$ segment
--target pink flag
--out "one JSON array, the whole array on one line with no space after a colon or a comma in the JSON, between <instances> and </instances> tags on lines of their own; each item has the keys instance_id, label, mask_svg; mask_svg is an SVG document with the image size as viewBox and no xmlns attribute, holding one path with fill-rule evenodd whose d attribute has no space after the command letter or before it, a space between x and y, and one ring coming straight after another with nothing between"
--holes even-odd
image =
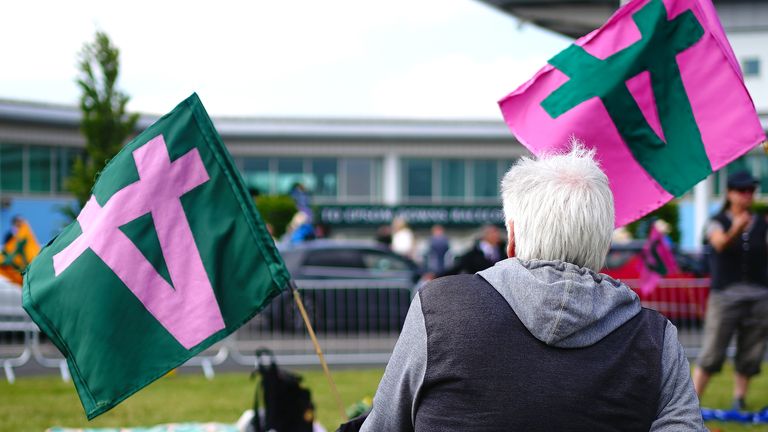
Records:
<instances>
[{"instance_id":1,"label":"pink flag","mask_svg":"<svg viewBox=\"0 0 768 432\"><path fill-rule=\"evenodd\" d=\"M567 150L570 137L575 137L596 150L615 197L617 226L622 226L661 206L675 196L681 196L697 183L765 140L765 135L743 81L740 70L710 0L634 0L617 11L604 26L579 39L571 46L554 57L531 79L499 102L505 120L519 141L536 155Z\"/></svg>"},{"instance_id":2,"label":"pink flag","mask_svg":"<svg viewBox=\"0 0 768 432\"><path fill-rule=\"evenodd\" d=\"M640 285L639 290L644 297L650 295L657 287L660 280L666 275L679 272L676 260L666 237L652 225L646 242L643 247L642 253L643 263L640 276Z\"/></svg>"}]
</instances>

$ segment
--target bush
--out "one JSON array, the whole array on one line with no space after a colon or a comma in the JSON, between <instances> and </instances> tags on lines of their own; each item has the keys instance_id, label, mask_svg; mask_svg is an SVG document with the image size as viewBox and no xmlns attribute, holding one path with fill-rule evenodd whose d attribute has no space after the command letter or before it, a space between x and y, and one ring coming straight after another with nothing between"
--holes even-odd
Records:
<instances>
[{"instance_id":1,"label":"bush","mask_svg":"<svg viewBox=\"0 0 768 432\"><path fill-rule=\"evenodd\" d=\"M293 200L289 195L261 195L255 198L256 206L264 221L272 226L274 238L280 238L286 231L287 227L297 210Z\"/></svg>"},{"instance_id":2,"label":"bush","mask_svg":"<svg viewBox=\"0 0 768 432\"><path fill-rule=\"evenodd\" d=\"M658 219L663 220L669 224L670 230L669 237L675 244L679 244L681 235L679 227L679 207L677 201L670 201L670 202L651 213L640 219L627 225L626 228L633 238L638 239L647 238L651 223Z\"/></svg>"}]
</instances>

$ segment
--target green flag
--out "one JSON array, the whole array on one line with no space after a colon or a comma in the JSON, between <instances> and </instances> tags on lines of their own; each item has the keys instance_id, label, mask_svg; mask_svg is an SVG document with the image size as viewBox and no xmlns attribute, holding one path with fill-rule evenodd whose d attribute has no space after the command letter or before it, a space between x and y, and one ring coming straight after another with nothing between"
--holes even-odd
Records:
<instances>
[{"instance_id":1,"label":"green flag","mask_svg":"<svg viewBox=\"0 0 768 432\"><path fill-rule=\"evenodd\" d=\"M100 414L236 330L266 306L273 297L288 286L289 276L232 160L195 93L129 143L106 166L95 185L91 197L77 218L40 252L24 276L23 307L66 358L80 398L89 420Z\"/></svg>"}]
</instances>

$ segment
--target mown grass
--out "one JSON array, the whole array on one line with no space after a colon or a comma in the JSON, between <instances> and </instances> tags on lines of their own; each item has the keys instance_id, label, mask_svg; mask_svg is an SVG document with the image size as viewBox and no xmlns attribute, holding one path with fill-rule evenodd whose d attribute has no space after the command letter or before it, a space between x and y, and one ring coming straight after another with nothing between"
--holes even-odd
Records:
<instances>
[{"instance_id":1,"label":"mown grass","mask_svg":"<svg viewBox=\"0 0 768 432\"><path fill-rule=\"evenodd\" d=\"M21 377L12 385L0 380L0 432L42 431L53 426L79 428L148 426L174 422L212 422L233 423L252 405L255 383L250 380L247 373L220 373L210 382L199 374L189 372L163 378L138 393L111 411L90 422L86 419L72 384L62 382L57 376ZM368 396L373 395L383 372L382 368L335 370L333 376L346 407ZM331 395L328 383L320 370L299 370L312 393L317 411L318 420L332 432L343 419ZM730 408L732 379L729 369L714 378L702 402L704 406L715 408ZM762 375L754 381L748 403L754 411L768 405L768 376ZM768 425L746 425L712 422L707 424L710 429L726 432L749 431L768 431Z\"/></svg>"},{"instance_id":2,"label":"mown grass","mask_svg":"<svg viewBox=\"0 0 768 432\"><path fill-rule=\"evenodd\" d=\"M208 422L235 423L244 411L252 407L255 387L255 382L250 380L248 374L244 373L221 373L209 382L201 374L187 373L164 377L136 394L112 410L89 422L86 418L72 383L64 383L58 376L20 377L12 385L0 380L0 432L11 432L41 431L54 426L80 428L149 426L175 422ZM350 405L366 396L373 396L384 369L366 369L362 370L339 370L332 373L344 405ZM305 385L312 390L318 420L331 432L341 423L342 416L333 399L326 379L320 370L301 370Z\"/></svg>"}]
</instances>

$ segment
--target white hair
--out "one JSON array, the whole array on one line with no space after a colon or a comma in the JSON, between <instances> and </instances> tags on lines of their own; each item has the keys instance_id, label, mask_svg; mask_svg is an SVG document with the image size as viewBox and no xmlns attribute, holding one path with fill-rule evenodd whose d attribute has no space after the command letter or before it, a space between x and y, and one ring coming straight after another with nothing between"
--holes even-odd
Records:
<instances>
[{"instance_id":1,"label":"white hair","mask_svg":"<svg viewBox=\"0 0 768 432\"><path fill-rule=\"evenodd\" d=\"M514 229L515 255L521 259L561 260L598 272L603 267L610 245L614 224L614 203L607 176L603 173L594 157L595 151L584 147L579 141L572 139L572 149L569 153L544 155L537 160L524 157L512 166L501 181L501 191L506 227Z\"/></svg>"}]
</instances>

